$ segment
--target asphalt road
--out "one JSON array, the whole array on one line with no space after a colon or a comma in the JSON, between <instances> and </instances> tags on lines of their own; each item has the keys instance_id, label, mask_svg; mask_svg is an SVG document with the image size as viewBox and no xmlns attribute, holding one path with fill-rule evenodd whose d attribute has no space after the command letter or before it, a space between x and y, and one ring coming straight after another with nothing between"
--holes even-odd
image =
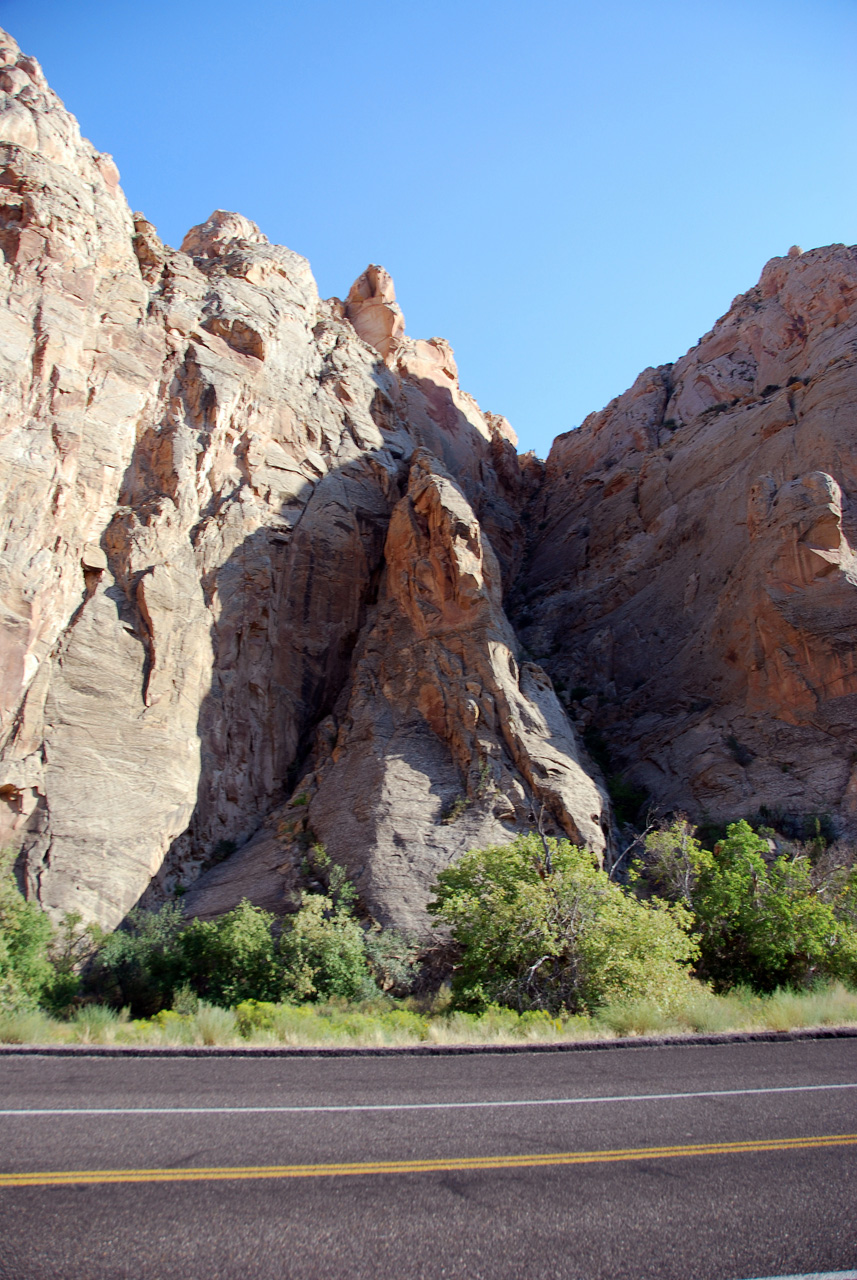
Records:
<instances>
[{"instance_id":1,"label":"asphalt road","mask_svg":"<svg viewBox=\"0 0 857 1280\"><path fill-rule=\"evenodd\" d=\"M470 1280L565 1278L572 1280L723 1280L857 1270L857 1086L857 1062L857 1039L514 1055L377 1058L0 1058L0 1277L4 1280L141 1280L250 1280L466 1277Z\"/></svg>"}]
</instances>

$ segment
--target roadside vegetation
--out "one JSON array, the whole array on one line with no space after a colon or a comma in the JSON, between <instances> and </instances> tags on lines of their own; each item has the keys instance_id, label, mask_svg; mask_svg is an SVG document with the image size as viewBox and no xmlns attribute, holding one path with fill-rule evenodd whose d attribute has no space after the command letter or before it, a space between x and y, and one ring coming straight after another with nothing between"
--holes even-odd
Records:
<instances>
[{"instance_id":1,"label":"roadside vegetation","mask_svg":"<svg viewBox=\"0 0 857 1280\"><path fill-rule=\"evenodd\" d=\"M68 915L59 928L18 892L8 857L0 875L0 1042L177 1045L378 1045L500 1043L604 1038L612 1036L857 1025L857 872L853 855L818 834L808 841L790 841L744 822L733 824L709 848L687 820L679 818L641 836L621 884L584 849L533 833L505 845L469 852L439 875L430 909L438 926L432 946L368 921L344 872L317 845L308 856L306 890L296 911L281 920L245 901L214 921L187 920L179 899L151 912L136 911L111 935Z\"/></svg>"}]
</instances>

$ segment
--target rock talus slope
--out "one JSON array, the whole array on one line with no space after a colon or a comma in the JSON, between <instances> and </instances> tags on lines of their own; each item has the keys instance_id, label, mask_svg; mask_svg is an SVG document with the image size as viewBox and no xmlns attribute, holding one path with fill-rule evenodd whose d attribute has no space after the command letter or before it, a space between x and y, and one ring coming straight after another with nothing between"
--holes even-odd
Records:
<instances>
[{"instance_id":1,"label":"rock talus slope","mask_svg":"<svg viewBox=\"0 0 857 1280\"><path fill-rule=\"evenodd\" d=\"M419 928L435 871L473 842L506 838L535 819L604 851L609 820L606 802L544 671L521 658L502 604L525 554L521 512L542 477L538 463L516 455L512 429L462 392L448 343L410 340L387 272L372 265L344 301L320 299L306 260L268 241L250 220L220 210L189 232L179 253L163 244L144 216L128 211L113 162L85 141L33 62L5 35L0 42L0 283L0 457L4 473L0 578L0 793L4 844L15 847L27 892L55 914L72 908L113 927L145 893L158 897L182 881L190 909L208 915L246 896L280 911L293 903L296 869L311 837L351 868L367 907L383 919Z\"/></svg>"}]
</instances>

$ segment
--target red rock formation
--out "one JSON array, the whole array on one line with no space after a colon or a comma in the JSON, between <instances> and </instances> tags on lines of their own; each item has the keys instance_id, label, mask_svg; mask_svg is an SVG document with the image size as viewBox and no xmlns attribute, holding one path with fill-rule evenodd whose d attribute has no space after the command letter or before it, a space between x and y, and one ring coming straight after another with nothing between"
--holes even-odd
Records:
<instances>
[{"instance_id":1,"label":"red rock formation","mask_svg":"<svg viewBox=\"0 0 857 1280\"><path fill-rule=\"evenodd\" d=\"M56 914L73 907L112 926L147 892L152 900L183 882L191 910L211 915L242 898L287 910L307 839L322 839L379 918L421 929L432 879L459 852L541 821L600 852L608 846L609 807L543 663L582 729L597 730L619 769L665 806L723 821L761 808L833 814L846 830L857 830L857 631L854 419L857 415L857 250L836 246L772 260L759 281L678 364L644 372L630 390L555 443L546 466L516 453L514 431L461 390L450 345L408 338L389 275L370 265L343 301L319 299L307 262L239 215L217 210L173 251L124 200L113 161L90 147L29 58L0 38L0 463L5 481L0 499L0 785L2 840L15 846L28 892Z\"/></svg>"},{"instance_id":2,"label":"red rock formation","mask_svg":"<svg viewBox=\"0 0 857 1280\"><path fill-rule=\"evenodd\" d=\"M191 897L200 912L233 905L243 893L280 909L287 906L300 850L293 821L283 817L297 774L313 774L311 815L333 856L367 868L360 882L370 908L419 927L432 875L476 835L504 838L544 805L552 821L604 845L601 795L578 768L574 737L543 675L516 667L514 637L502 613L500 578L513 578L524 550L519 515L537 473L519 463L504 420L483 413L461 389L448 344L407 340L388 274L372 266L358 279L345 304L320 300L306 260L268 241L249 219L219 210L187 234L180 253L162 244L150 223L127 209L114 165L85 142L33 63L3 36L0 126L3 164L0 449L5 481L2 499L0 777L5 842L16 846L28 891L56 914L70 908L114 925L149 887L163 894L236 845L239 852L205 876ZM396 535L421 466L433 475L436 519L417 588L464 609L448 638L427 641L434 673L422 681L399 652L387 702L366 700L375 635L410 635L416 619L390 585L404 554ZM400 739L384 729L386 714L407 722L423 747L407 764L414 793L396 879L383 868L404 827L370 820L355 830L337 789L340 769L352 787L363 763L360 718L375 733L377 794L396 795ZM505 691L508 728L466 733L455 717L470 675L451 687L440 672L448 644L459 662ZM444 804L479 799L461 825L444 821ZM450 709L440 716L431 689Z\"/></svg>"},{"instance_id":3,"label":"red rock formation","mask_svg":"<svg viewBox=\"0 0 857 1280\"><path fill-rule=\"evenodd\" d=\"M771 260L756 287L735 300L728 314L678 364L644 372L629 391L554 444L532 515L535 532L516 613L524 640L569 687L585 687L598 704L576 709L608 739L615 760L661 804L724 820L760 809L853 815L857 591L853 514L857 477L852 427L857 399L857 250L836 246Z\"/></svg>"}]
</instances>

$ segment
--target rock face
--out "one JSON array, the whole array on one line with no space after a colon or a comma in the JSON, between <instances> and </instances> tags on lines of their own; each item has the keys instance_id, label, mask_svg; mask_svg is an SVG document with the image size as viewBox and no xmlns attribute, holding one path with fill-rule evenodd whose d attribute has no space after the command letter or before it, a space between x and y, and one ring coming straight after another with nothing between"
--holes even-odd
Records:
<instances>
[{"instance_id":1,"label":"rock face","mask_svg":"<svg viewBox=\"0 0 857 1280\"><path fill-rule=\"evenodd\" d=\"M854 735L857 724L857 562L855 558L857 478L854 426L857 416L857 250L839 245L771 260L756 287L735 299L730 310L692 351L672 366L646 370L627 393L555 443L529 517L535 533L513 612L523 639L575 696L566 698L606 741L615 765L648 790L662 806L721 821L757 812L836 815L846 828L857 815Z\"/></svg>"},{"instance_id":2,"label":"rock face","mask_svg":"<svg viewBox=\"0 0 857 1280\"><path fill-rule=\"evenodd\" d=\"M371 265L342 302L320 300L306 260L269 242L251 221L220 210L187 234L179 253L161 243L152 225L127 209L114 163L87 144L32 62L5 36L0 43L2 316L0 320L2 501L0 767L4 843L15 846L26 890L56 914L73 908L112 927L145 895L156 898L183 882L191 911L218 912L245 895L282 911L290 906L297 866L312 834L351 867L368 908L384 919L420 929L434 872L476 840L503 839L536 820L605 849L609 819L602 789L583 767L574 733L543 671L524 662L501 602L525 554L521 511L541 477L538 463L516 455L512 431L461 391L449 344L408 340L389 275Z\"/></svg>"},{"instance_id":3,"label":"rock face","mask_svg":"<svg viewBox=\"0 0 857 1280\"><path fill-rule=\"evenodd\" d=\"M602 850L602 794L580 763L573 734L544 671L531 664L517 666L515 637L502 609L499 564L460 488L426 450L412 456L407 491L391 512L384 554L385 572L378 604L357 648L352 677L337 709L340 726L331 751L305 783L309 823L328 848L342 849L356 885L386 920L416 924L437 873L463 848L508 841L509 826L526 828L536 801L573 840Z\"/></svg>"},{"instance_id":4,"label":"rock face","mask_svg":"<svg viewBox=\"0 0 857 1280\"><path fill-rule=\"evenodd\" d=\"M111 158L95 152L45 83L36 63L0 38L0 465L5 479L0 496L0 842L15 849L26 891L56 915L73 908L112 927L140 900L156 902L182 884L189 911L211 916L245 897L280 912L295 905L300 865L313 839L348 867L367 909L382 921L420 930L436 872L466 848L504 840L536 823L610 856L617 840L603 781L577 735L662 806L721 821L759 811L832 815L843 830L857 833L857 558L857 452L857 250L837 246L775 259L707 336L675 365L646 371L623 396L555 443L546 465L516 453L514 432L463 392L448 343L409 339L390 276L371 264L343 300L320 300L308 264L239 214L217 211L173 250L125 202Z\"/></svg>"}]
</instances>

